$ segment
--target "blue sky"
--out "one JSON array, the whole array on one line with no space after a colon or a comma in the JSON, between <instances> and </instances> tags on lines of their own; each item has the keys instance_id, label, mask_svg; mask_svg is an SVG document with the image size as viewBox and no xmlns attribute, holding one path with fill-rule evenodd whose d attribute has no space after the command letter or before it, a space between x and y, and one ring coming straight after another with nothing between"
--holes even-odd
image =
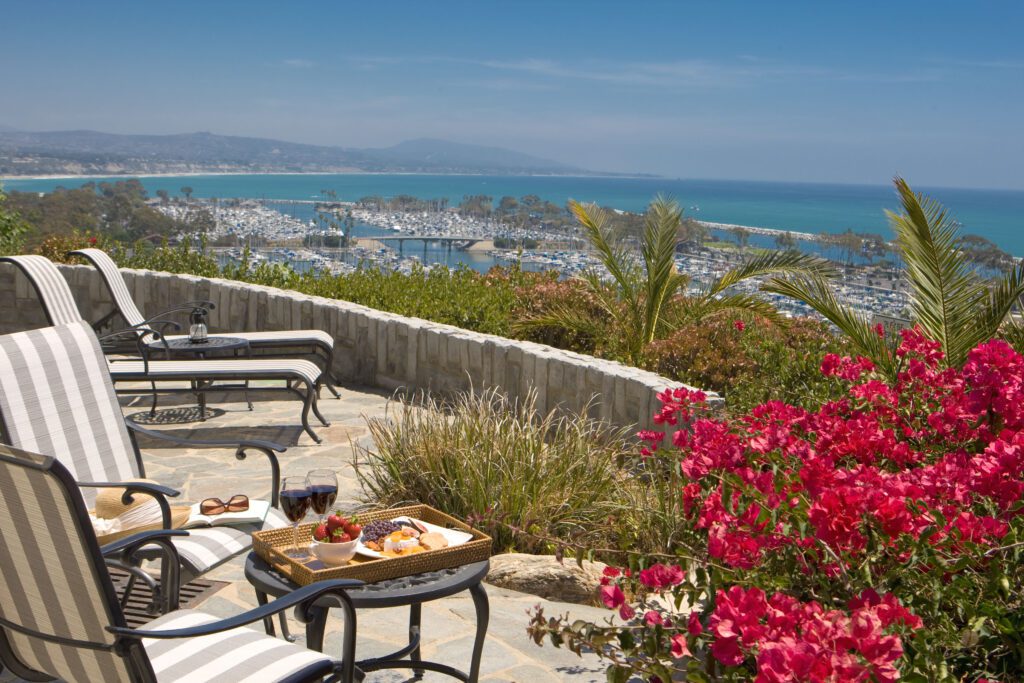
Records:
<instances>
[{"instance_id":1,"label":"blue sky","mask_svg":"<svg viewBox=\"0 0 1024 683\"><path fill-rule=\"evenodd\" d=\"M1024 188L1024 3L1016 2L671 2L443 2L56 2L4 3L0 124L28 130L88 129L129 133L211 132L345 146L384 146L422 136L511 148L592 169L665 174L672 177L824 181L883 184L900 172L917 185Z\"/></svg>"}]
</instances>

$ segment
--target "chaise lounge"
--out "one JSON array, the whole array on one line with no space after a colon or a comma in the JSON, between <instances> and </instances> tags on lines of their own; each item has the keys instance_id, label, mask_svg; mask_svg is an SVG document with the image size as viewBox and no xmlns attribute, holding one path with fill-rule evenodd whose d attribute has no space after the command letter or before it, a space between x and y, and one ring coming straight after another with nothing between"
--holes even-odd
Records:
<instances>
[{"instance_id":1,"label":"chaise lounge","mask_svg":"<svg viewBox=\"0 0 1024 683\"><path fill-rule=\"evenodd\" d=\"M150 360L145 350L145 337L158 339L162 336L150 328L134 327L115 334L130 336L140 348L140 359L108 360L108 371L114 382L150 382L155 392L157 383L178 382L202 383L201 391L209 390L211 384L220 381L283 380L286 386L276 388L294 393L304 401L301 420L304 431L318 444L322 441L309 424L309 412L313 413L324 426L330 425L317 408L317 393L324 374L317 365L307 360L283 358L258 359L240 358L208 360ZM26 275L38 294L50 325L60 325L84 322L68 283L55 265L45 257L34 255L0 257L0 262L11 262Z\"/></svg>"},{"instance_id":2,"label":"chaise lounge","mask_svg":"<svg viewBox=\"0 0 1024 683\"><path fill-rule=\"evenodd\" d=\"M90 506L101 488L126 488L126 498L136 495L152 496L161 507L164 528L169 530L171 517L168 499L179 496L177 491L158 484L135 481L147 475L135 434L185 447L225 447L233 449L236 460L243 461L251 454L261 455L268 460L268 486L272 507L263 524L195 528L186 536L175 536L171 540L181 561L185 579L190 580L251 547L251 532L261 528L281 528L289 523L276 508L281 472L276 453L286 451L284 446L264 441L181 440L165 433L141 427L123 416L99 343L87 321L80 322L0 336L0 434L5 444L56 458L67 468L81 489L81 496ZM164 611L176 605L177 587L165 580ZM135 548L126 546L119 551L126 564L132 567ZM161 568L165 575L169 568L164 563Z\"/></svg>"},{"instance_id":3,"label":"chaise lounge","mask_svg":"<svg viewBox=\"0 0 1024 683\"><path fill-rule=\"evenodd\" d=\"M30 680L49 680L57 676L70 683L94 681L215 683L241 681L350 681L354 680L355 610L344 589L361 584L347 579L317 583L238 615L221 620L197 610L179 610L159 617L143 630L129 629L78 489L67 469L54 459L0 446L0 546L6 550L0 556L0 663L18 677ZM324 610L313 604L330 600L346 613L345 662L245 627L295 606L298 619L309 622ZM176 537L187 532L168 532Z\"/></svg>"},{"instance_id":4,"label":"chaise lounge","mask_svg":"<svg viewBox=\"0 0 1024 683\"><path fill-rule=\"evenodd\" d=\"M100 273L114 303L115 309L94 324L97 329L115 315L119 315L129 327L154 327L168 323L165 316L177 312L188 311L198 306L209 309L215 308L213 302L184 302L171 309L147 318L138 308L117 265L106 252L92 247L69 252L69 255L80 256L91 262ZM295 349L309 349L323 362L323 383L334 396L340 398L335 386L337 382L332 374L334 350L334 338L320 329L244 332L230 332L231 337L245 339L254 351L258 351L261 356L294 356ZM163 335L169 342L184 335Z\"/></svg>"}]
</instances>

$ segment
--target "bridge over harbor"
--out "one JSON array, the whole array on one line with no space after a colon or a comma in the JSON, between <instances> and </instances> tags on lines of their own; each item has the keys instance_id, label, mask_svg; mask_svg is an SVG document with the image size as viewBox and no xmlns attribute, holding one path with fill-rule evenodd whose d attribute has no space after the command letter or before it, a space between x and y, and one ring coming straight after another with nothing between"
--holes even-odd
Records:
<instances>
[{"instance_id":1,"label":"bridge over harbor","mask_svg":"<svg viewBox=\"0 0 1024 683\"><path fill-rule=\"evenodd\" d=\"M400 236L382 236L358 238L355 242L357 246L372 248L376 242L385 245L396 242L399 254L403 253L403 249L406 242L422 242L424 251L426 251L430 243L437 243L443 245L450 251L453 247L460 251L466 251L478 243L489 242L493 244L492 239L483 237L414 235L404 235Z\"/></svg>"}]
</instances>

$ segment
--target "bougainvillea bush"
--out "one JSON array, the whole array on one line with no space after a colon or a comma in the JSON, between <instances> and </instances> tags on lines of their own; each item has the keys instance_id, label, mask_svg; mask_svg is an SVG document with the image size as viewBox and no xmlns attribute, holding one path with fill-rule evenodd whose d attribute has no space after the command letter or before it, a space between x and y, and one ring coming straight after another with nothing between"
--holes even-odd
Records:
<instances>
[{"instance_id":1,"label":"bougainvillea bush","mask_svg":"<svg viewBox=\"0 0 1024 683\"><path fill-rule=\"evenodd\" d=\"M683 474L681 537L677 556L606 571L601 597L618 620L598 625L535 612L530 631L539 643L546 637L576 651L589 646L611 660L609 680L625 680L635 672L648 679L792 681L1024 681L1024 601L1021 596L1024 533L1024 358L1003 341L994 339L973 349L964 367L943 369L938 345L915 329L902 331L897 381L889 385L878 378L869 360L827 355L821 365L822 373L849 387L845 396L812 411L777 402L765 403L737 419L711 419L701 413L702 393L680 389L663 392L657 421L669 428L692 424L671 434L644 432L644 457L671 460Z\"/></svg>"}]
</instances>

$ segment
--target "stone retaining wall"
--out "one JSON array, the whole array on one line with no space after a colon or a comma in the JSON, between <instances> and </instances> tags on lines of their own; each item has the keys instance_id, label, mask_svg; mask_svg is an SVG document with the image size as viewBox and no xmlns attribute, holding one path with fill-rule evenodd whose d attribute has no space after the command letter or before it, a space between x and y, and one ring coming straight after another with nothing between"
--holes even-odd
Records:
<instances>
[{"instance_id":1,"label":"stone retaining wall","mask_svg":"<svg viewBox=\"0 0 1024 683\"><path fill-rule=\"evenodd\" d=\"M659 405L654 395L673 383L659 375L623 365L530 342L518 341L384 312L351 303L235 281L140 270L123 270L137 305L149 316L188 300L211 300L217 305L210 318L211 331L272 330L319 328L336 338L335 375L344 382L394 389L448 391L497 387L515 400L535 388L539 410L546 411L556 407L577 411L593 399L591 415L619 425L651 426L651 416ZM7 263L0 265L0 333L47 325L45 317L26 278ZM60 266L87 320L95 321L112 309L110 298L96 270L86 266Z\"/></svg>"}]
</instances>

